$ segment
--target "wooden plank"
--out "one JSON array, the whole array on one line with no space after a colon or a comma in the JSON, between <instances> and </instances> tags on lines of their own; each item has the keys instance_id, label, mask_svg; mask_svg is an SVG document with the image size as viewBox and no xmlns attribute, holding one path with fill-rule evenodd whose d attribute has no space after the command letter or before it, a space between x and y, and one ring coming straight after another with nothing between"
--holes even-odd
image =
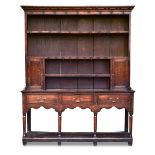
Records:
<instances>
[{"instance_id":1,"label":"wooden plank","mask_svg":"<svg viewBox=\"0 0 155 155\"><path fill-rule=\"evenodd\" d=\"M61 137L62 138L58 137L58 132L52 132L54 133L48 132L29 132L31 133L27 133L25 137L22 138L28 142L60 142L58 141L65 142L130 142L132 141L132 137L130 137L130 134L122 132L111 133L107 133L101 132L103 133L97 133L97 135L95 138L93 132L61 132Z\"/></svg>"}]
</instances>

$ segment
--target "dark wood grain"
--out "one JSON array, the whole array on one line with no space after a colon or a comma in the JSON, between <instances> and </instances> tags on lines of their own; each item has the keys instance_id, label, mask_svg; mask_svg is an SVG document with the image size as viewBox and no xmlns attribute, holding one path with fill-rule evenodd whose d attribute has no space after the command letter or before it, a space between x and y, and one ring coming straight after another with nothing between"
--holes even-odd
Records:
<instances>
[{"instance_id":1,"label":"dark wood grain","mask_svg":"<svg viewBox=\"0 0 155 155\"><path fill-rule=\"evenodd\" d=\"M130 137L129 133L123 132L110 133L98 132L96 137L94 137L94 133L92 132L62 132L61 134L61 138L58 138L58 132L28 132L24 138L23 136L23 140L25 140L27 142L94 142L92 143L101 142L128 142L130 145L132 142L132 137Z\"/></svg>"},{"instance_id":2,"label":"dark wood grain","mask_svg":"<svg viewBox=\"0 0 155 155\"><path fill-rule=\"evenodd\" d=\"M134 96L134 92L130 87L130 58L131 26L131 11L135 6L93 6L84 7L80 6L73 7L43 6L22 6L25 13L25 58L26 86L22 93L23 105L22 103L23 131L23 145L25 145L29 142L57 142L59 146L63 142L92 142L96 146L98 142L128 142L128 145L132 145L133 100ZM66 133L62 132L62 113L68 108L73 109L77 107L84 109L89 108L94 114L93 122L94 124L94 132L77 133L75 132ZM117 109L125 109L125 128L123 132L107 133L97 132L97 114L104 108L108 109L116 106ZM58 114L58 132L31 132L31 108L37 109L41 107L48 109L53 108Z\"/></svg>"},{"instance_id":3,"label":"dark wood grain","mask_svg":"<svg viewBox=\"0 0 155 155\"><path fill-rule=\"evenodd\" d=\"M96 138L97 134L97 113L95 111L94 116L94 138ZM94 146L97 146L97 141L95 141L93 142Z\"/></svg>"},{"instance_id":4,"label":"dark wood grain","mask_svg":"<svg viewBox=\"0 0 155 155\"><path fill-rule=\"evenodd\" d=\"M59 112L58 115L58 137L61 138L61 112ZM58 145L61 145L61 141L58 141Z\"/></svg>"},{"instance_id":5,"label":"dark wood grain","mask_svg":"<svg viewBox=\"0 0 155 155\"><path fill-rule=\"evenodd\" d=\"M129 64L128 66L129 60L125 58L123 60L123 58L121 59L115 59L114 64L114 87L118 88L121 87L129 87Z\"/></svg>"},{"instance_id":6,"label":"dark wood grain","mask_svg":"<svg viewBox=\"0 0 155 155\"><path fill-rule=\"evenodd\" d=\"M128 124L129 120L128 122L129 116L128 117L128 112L125 108L125 117L124 130L126 132L128 132Z\"/></svg>"},{"instance_id":7,"label":"dark wood grain","mask_svg":"<svg viewBox=\"0 0 155 155\"><path fill-rule=\"evenodd\" d=\"M131 114L129 117L129 132L132 137L132 126L133 116Z\"/></svg>"},{"instance_id":8,"label":"dark wood grain","mask_svg":"<svg viewBox=\"0 0 155 155\"><path fill-rule=\"evenodd\" d=\"M30 132L31 132L31 109L29 109L27 113L27 131Z\"/></svg>"},{"instance_id":9,"label":"dark wood grain","mask_svg":"<svg viewBox=\"0 0 155 155\"><path fill-rule=\"evenodd\" d=\"M28 62L28 66L27 70L28 74L27 81L29 89L30 88L35 88L35 89L39 88L43 88L43 71L44 73L43 67L43 63L42 59L38 58L32 58L34 59L29 59Z\"/></svg>"}]
</instances>

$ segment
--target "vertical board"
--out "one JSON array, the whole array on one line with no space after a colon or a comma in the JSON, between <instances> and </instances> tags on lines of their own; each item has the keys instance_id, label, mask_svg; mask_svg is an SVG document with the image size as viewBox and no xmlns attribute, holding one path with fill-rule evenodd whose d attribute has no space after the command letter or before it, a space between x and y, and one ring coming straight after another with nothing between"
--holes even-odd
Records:
<instances>
[{"instance_id":1,"label":"vertical board","mask_svg":"<svg viewBox=\"0 0 155 155\"><path fill-rule=\"evenodd\" d=\"M80 60L82 61L78 61L78 74L93 74L93 61L91 60Z\"/></svg>"},{"instance_id":2,"label":"vertical board","mask_svg":"<svg viewBox=\"0 0 155 155\"><path fill-rule=\"evenodd\" d=\"M45 73L48 74L60 74L60 65L61 61L59 60L54 60L46 59L45 62Z\"/></svg>"},{"instance_id":3,"label":"vertical board","mask_svg":"<svg viewBox=\"0 0 155 155\"><path fill-rule=\"evenodd\" d=\"M78 37L78 56L93 56L93 37L87 36L82 36Z\"/></svg>"},{"instance_id":4,"label":"vertical board","mask_svg":"<svg viewBox=\"0 0 155 155\"><path fill-rule=\"evenodd\" d=\"M128 35L124 35L125 34L121 35L115 35L111 37L110 48L110 55L111 57L122 56L128 56Z\"/></svg>"},{"instance_id":5,"label":"vertical board","mask_svg":"<svg viewBox=\"0 0 155 155\"><path fill-rule=\"evenodd\" d=\"M31 31L60 31L60 17L56 16L51 16L45 15L47 16L39 15L28 15L28 30Z\"/></svg>"},{"instance_id":6,"label":"vertical board","mask_svg":"<svg viewBox=\"0 0 155 155\"><path fill-rule=\"evenodd\" d=\"M61 88L60 85L60 80L62 79L55 77L50 78L52 77L46 77L45 82L45 89L60 89Z\"/></svg>"},{"instance_id":7,"label":"vertical board","mask_svg":"<svg viewBox=\"0 0 155 155\"><path fill-rule=\"evenodd\" d=\"M61 84L61 89L77 89L77 78L73 77L64 77L66 78L61 78L60 80L61 82L60 86Z\"/></svg>"},{"instance_id":8,"label":"vertical board","mask_svg":"<svg viewBox=\"0 0 155 155\"><path fill-rule=\"evenodd\" d=\"M87 17L88 16L83 17L81 16L78 20L78 30L79 32L86 31L84 32L89 32L93 31L93 18L89 16Z\"/></svg>"},{"instance_id":9,"label":"vertical board","mask_svg":"<svg viewBox=\"0 0 155 155\"><path fill-rule=\"evenodd\" d=\"M78 24L77 17L75 16L63 16L61 19L61 31L77 31L77 22Z\"/></svg>"},{"instance_id":10,"label":"vertical board","mask_svg":"<svg viewBox=\"0 0 155 155\"><path fill-rule=\"evenodd\" d=\"M59 37L61 44L57 45L60 47L61 47L61 56L77 56L77 38L75 36L69 35L67 36L63 36Z\"/></svg>"},{"instance_id":11,"label":"vertical board","mask_svg":"<svg viewBox=\"0 0 155 155\"><path fill-rule=\"evenodd\" d=\"M78 88L81 89L93 89L93 78L86 78L84 77L80 78L79 76L78 81Z\"/></svg>"},{"instance_id":12,"label":"vertical board","mask_svg":"<svg viewBox=\"0 0 155 155\"><path fill-rule=\"evenodd\" d=\"M110 45L111 39L112 38L108 35L103 35L105 36L101 35L97 35L99 36L95 36L94 39L94 56L103 57L104 57L108 56L106 57L110 56L110 49L111 43Z\"/></svg>"},{"instance_id":13,"label":"vertical board","mask_svg":"<svg viewBox=\"0 0 155 155\"><path fill-rule=\"evenodd\" d=\"M110 60L106 59L108 60L104 59L106 60L95 60L94 63L94 74L110 74Z\"/></svg>"},{"instance_id":14,"label":"vertical board","mask_svg":"<svg viewBox=\"0 0 155 155\"><path fill-rule=\"evenodd\" d=\"M77 74L77 62L72 60L62 60L61 63L61 74Z\"/></svg>"},{"instance_id":15,"label":"vertical board","mask_svg":"<svg viewBox=\"0 0 155 155\"><path fill-rule=\"evenodd\" d=\"M109 89L110 87L110 81L109 77L103 77L105 78L96 77L98 78L94 78L94 89Z\"/></svg>"},{"instance_id":16,"label":"vertical board","mask_svg":"<svg viewBox=\"0 0 155 155\"><path fill-rule=\"evenodd\" d=\"M111 21L111 30L114 31L128 31L129 29L129 24L128 19L129 19L128 15L121 16L115 15L116 16L112 16Z\"/></svg>"},{"instance_id":17,"label":"vertical board","mask_svg":"<svg viewBox=\"0 0 155 155\"><path fill-rule=\"evenodd\" d=\"M50 35L44 34L46 35L40 34L29 34L28 37L28 56L52 56L50 55L55 56L60 56L61 47L60 45L61 41L59 37L55 35Z\"/></svg>"},{"instance_id":18,"label":"vertical board","mask_svg":"<svg viewBox=\"0 0 155 155\"><path fill-rule=\"evenodd\" d=\"M51 77L53 78L49 77L46 77L45 82L45 89L60 89L61 88L60 83L60 81L61 79L57 77Z\"/></svg>"},{"instance_id":19,"label":"vertical board","mask_svg":"<svg viewBox=\"0 0 155 155\"><path fill-rule=\"evenodd\" d=\"M111 25L111 18L108 16L97 16L95 17L94 18L94 31L98 32L105 31L110 31Z\"/></svg>"}]
</instances>

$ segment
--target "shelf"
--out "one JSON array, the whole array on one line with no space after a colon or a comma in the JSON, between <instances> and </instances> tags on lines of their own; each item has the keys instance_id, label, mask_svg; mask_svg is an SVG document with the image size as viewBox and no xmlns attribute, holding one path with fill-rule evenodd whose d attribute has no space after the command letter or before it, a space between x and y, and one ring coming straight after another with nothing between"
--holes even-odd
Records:
<instances>
[{"instance_id":1,"label":"shelf","mask_svg":"<svg viewBox=\"0 0 155 155\"><path fill-rule=\"evenodd\" d=\"M110 77L110 74L45 74L46 77Z\"/></svg>"},{"instance_id":2,"label":"shelf","mask_svg":"<svg viewBox=\"0 0 155 155\"><path fill-rule=\"evenodd\" d=\"M112 57L108 56L103 56L105 57L99 56L54 56L52 57L43 57L41 58L47 59L51 59L56 60L54 59L66 60L70 59L75 60L103 60L107 59L120 58L129 58L126 56L110 56Z\"/></svg>"},{"instance_id":3,"label":"shelf","mask_svg":"<svg viewBox=\"0 0 155 155\"><path fill-rule=\"evenodd\" d=\"M44 59L48 59L51 60L49 59L54 60L104 60L116 58L121 59L122 58L126 59L125 58L127 59L129 57L125 56L110 56L112 57L108 56L101 57L99 56L55 56L51 57L40 57Z\"/></svg>"},{"instance_id":4,"label":"shelf","mask_svg":"<svg viewBox=\"0 0 155 155\"><path fill-rule=\"evenodd\" d=\"M78 56L85 57L89 56L90 57L96 56L100 57L124 56L128 56L128 35L121 34L111 35L113 34L103 36L103 35L74 35L68 35L70 34L62 35L48 35L41 34L35 35L37 34L32 34L27 36L28 40L27 45L28 43L27 50L27 55L30 56L39 56L37 57L43 56L47 57L54 56L58 57L63 56L73 56L77 57Z\"/></svg>"},{"instance_id":5,"label":"shelf","mask_svg":"<svg viewBox=\"0 0 155 155\"><path fill-rule=\"evenodd\" d=\"M71 59L75 60L73 59L81 60L85 60L85 59L90 60L94 60L98 59L96 60L101 59L110 59L114 57L107 57L103 56L105 57L95 56L56 56L54 57L44 57L42 58L49 59L55 59L53 60L58 59L62 59L60 60L67 59ZM124 58L124 57L123 56L123 58Z\"/></svg>"},{"instance_id":6,"label":"shelf","mask_svg":"<svg viewBox=\"0 0 155 155\"><path fill-rule=\"evenodd\" d=\"M113 31L37 31L33 30L33 31L28 30L27 33L28 34L127 34L130 32L128 31L117 31L119 30Z\"/></svg>"},{"instance_id":7,"label":"shelf","mask_svg":"<svg viewBox=\"0 0 155 155\"><path fill-rule=\"evenodd\" d=\"M132 142L132 137L129 133L125 132L98 132L96 135L96 137L94 137L94 133L92 132L62 132L60 137L59 135L58 137L59 133L57 132L36 132L32 131L34 132L28 132L23 138L24 141L27 142L61 142L59 141L64 142Z\"/></svg>"},{"instance_id":8,"label":"shelf","mask_svg":"<svg viewBox=\"0 0 155 155\"><path fill-rule=\"evenodd\" d=\"M95 92L99 92L97 93L102 92L109 92L112 90L108 89L83 89L85 88L81 89L77 88L79 89L46 89L42 91L51 92L65 92L69 93L67 92L71 93L69 92L74 93L88 93L89 92L90 93Z\"/></svg>"},{"instance_id":9,"label":"shelf","mask_svg":"<svg viewBox=\"0 0 155 155\"><path fill-rule=\"evenodd\" d=\"M21 92L26 93L46 93L44 94L53 92L55 93L60 92L67 93L65 92L69 93L67 92L71 93L69 92L74 93L95 93L93 92L100 93L104 93L102 92L107 93L134 93L134 91L130 88L114 89L34 89L26 88Z\"/></svg>"}]
</instances>

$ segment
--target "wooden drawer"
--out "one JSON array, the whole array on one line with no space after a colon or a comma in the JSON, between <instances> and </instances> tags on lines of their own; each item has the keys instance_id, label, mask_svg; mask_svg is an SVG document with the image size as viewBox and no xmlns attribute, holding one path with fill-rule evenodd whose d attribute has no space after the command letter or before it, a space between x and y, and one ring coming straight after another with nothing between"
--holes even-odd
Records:
<instances>
[{"instance_id":1,"label":"wooden drawer","mask_svg":"<svg viewBox=\"0 0 155 155\"><path fill-rule=\"evenodd\" d=\"M58 103L59 99L58 95L27 95L27 102L30 103L34 104L37 103L35 104L40 103Z\"/></svg>"},{"instance_id":2,"label":"wooden drawer","mask_svg":"<svg viewBox=\"0 0 155 155\"><path fill-rule=\"evenodd\" d=\"M127 102L126 103L130 101L130 95L113 95L109 94L111 95L98 95L97 98L97 103L100 104L116 104L119 103L117 104L122 103L125 102L123 103Z\"/></svg>"},{"instance_id":3,"label":"wooden drawer","mask_svg":"<svg viewBox=\"0 0 155 155\"><path fill-rule=\"evenodd\" d=\"M93 104L93 95L63 95L62 98L62 103L65 104Z\"/></svg>"}]
</instances>

